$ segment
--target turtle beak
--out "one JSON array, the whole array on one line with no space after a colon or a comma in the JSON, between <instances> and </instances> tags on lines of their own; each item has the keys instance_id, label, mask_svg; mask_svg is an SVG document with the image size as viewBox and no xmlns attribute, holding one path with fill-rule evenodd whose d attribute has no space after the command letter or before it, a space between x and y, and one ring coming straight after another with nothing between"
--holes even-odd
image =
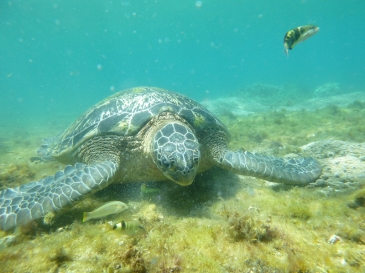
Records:
<instances>
[{"instance_id":1,"label":"turtle beak","mask_svg":"<svg viewBox=\"0 0 365 273\"><path fill-rule=\"evenodd\" d=\"M174 181L176 183L182 186L187 186L191 184L194 180L196 175L196 171L192 171L187 175L188 174L183 174L179 172L180 173L169 174L165 174L169 179Z\"/></svg>"},{"instance_id":2,"label":"turtle beak","mask_svg":"<svg viewBox=\"0 0 365 273\"><path fill-rule=\"evenodd\" d=\"M165 165L165 168L161 168L164 174L168 179L173 181L180 185L184 186L188 186L193 182L198 171L200 158L200 151L198 150L185 152L184 154L180 153L173 153L169 158L162 156L162 161Z\"/></svg>"},{"instance_id":3,"label":"turtle beak","mask_svg":"<svg viewBox=\"0 0 365 273\"><path fill-rule=\"evenodd\" d=\"M164 175L178 184L183 186L187 186L191 184L194 180L198 171L200 158L200 152L197 144L196 150L186 151L182 154L183 153L175 153L170 162L170 165L172 161L173 163L170 168L169 168L164 171Z\"/></svg>"}]
</instances>

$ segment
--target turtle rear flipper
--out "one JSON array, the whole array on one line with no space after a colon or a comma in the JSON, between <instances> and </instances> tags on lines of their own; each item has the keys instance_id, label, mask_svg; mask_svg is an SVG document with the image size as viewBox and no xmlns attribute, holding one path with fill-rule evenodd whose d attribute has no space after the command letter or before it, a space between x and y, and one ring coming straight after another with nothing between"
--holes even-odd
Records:
<instances>
[{"instance_id":1,"label":"turtle rear flipper","mask_svg":"<svg viewBox=\"0 0 365 273\"><path fill-rule=\"evenodd\" d=\"M7 230L11 229L17 226L26 224L31 221L44 217L47 213L59 210L77 201L91 193L101 189L107 186L113 181L113 177L117 170L118 165L110 161L107 161L92 165L87 165L78 163L73 166L68 165L64 170L57 172L54 176L50 176L35 182L28 183L16 188L10 188L0 191L0 229Z\"/></svg>"},{"instance_id":2,"label":"turtle rear flipper","mask_svg":"<svg viewBox=\"0 0 365 273\"><path fill-rule=\"evenodd\" d=\"M310 157L304 158L275 158L277 157L263 155L240 150L235 152L226 150L218 160L218 165L223 168L238 174L252 176L273 182L276 182L288 184L305 185L315 181L321 175L322 169L318 161Z\"/></svg>"}]
</instances>

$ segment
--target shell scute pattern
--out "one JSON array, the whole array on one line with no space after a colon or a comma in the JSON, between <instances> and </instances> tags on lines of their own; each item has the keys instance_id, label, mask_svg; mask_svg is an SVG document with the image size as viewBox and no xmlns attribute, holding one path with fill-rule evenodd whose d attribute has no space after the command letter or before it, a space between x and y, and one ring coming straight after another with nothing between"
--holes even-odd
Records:
<instances>
[{"instance_id":1,"label":"shell scute pattern","mask_svg":"<svg viewBox=\"0 0 365 273\"><path fill-rule=\"evenodd\" d=\"M158 88L144 87L139 87L119 92L105 99L94 106L87 111L64 132L50 147L52 155L56 156L71 151L80 144L90 138L102 134L108 134L112 133L123 136L129 136L137 134L140 129L153 117L164 111L174 112L189 122L194 129L199 130L207 126L215 126L220 127L228 133L226 127L201 105L191 99L179 94Z\"/></svg>"}]
</instances>

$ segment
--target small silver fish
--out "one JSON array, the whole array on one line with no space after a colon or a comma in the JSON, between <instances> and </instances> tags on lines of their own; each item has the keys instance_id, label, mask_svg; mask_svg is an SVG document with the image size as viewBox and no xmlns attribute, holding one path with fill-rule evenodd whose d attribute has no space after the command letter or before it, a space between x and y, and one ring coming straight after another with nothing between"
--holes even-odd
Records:
<instances>
[{"instance_id":1,"label":"small silver fish","mask_svg":"<svg viewBox=\"0 0 365 273\"><path fill-rule=\"evenodd\" d=\"M142 235L146 234L146 230L144 228L139 222L134 220L130 221L124 221L124 220L119 223L113 224L112 222L108 222L107 224L110 229L113 230L119 231L121 234L129 236L135 236Z\"/></svg>"},{"instance_id":2,"label":"small silver fish","mask_svg":"<svg viewBox=\"0 0 365 273\"><path fill-rule=\"evenodd\" d=\"M300 26L288 31L285 35L284 38L284 48L287 55L288 55L288 50L292 50L296 44L300 43L311 37L319 31L319 27L318 27L314 25L307 25L305 26Z\"/></svg>"},{"instance_id":3,"label":"small silver fish","mask_svg":"<svg viewBox=\"0 0 365 273\"><path fill-rule=\"evenodd\" d=\"M85 222L91 219L99 219L109 215L112 214L118 213L128 209L128 207L125 203L118 201L111 201L97 208L91 212L84 212L82 222Z\"/></svg>"}]
</instances>

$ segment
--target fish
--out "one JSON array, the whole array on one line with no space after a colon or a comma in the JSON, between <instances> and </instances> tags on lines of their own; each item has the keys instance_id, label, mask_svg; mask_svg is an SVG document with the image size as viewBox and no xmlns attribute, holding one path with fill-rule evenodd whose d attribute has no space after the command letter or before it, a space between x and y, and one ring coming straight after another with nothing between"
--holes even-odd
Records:
<instances>
[{"instance_id":1,"label":"fish","mask_svg":"<svg viewBox=\"0 0 365 273\"><path fill-rule=\"evenodd\" d=\"M115 224L114 224L111 222L107 222L107 226L109 230L114 230L119 232L124 235L131 236L135 236L142 235L146 234L146 231L139 221L135 221L137 220L125 221L124 220L120 222Z\"/></svg>"},{"instance_id":2,"label":"fish","mask_svg":"<svg viewBox=\"0 0 365 273\"><path fill-rule=\"evenodd\" d=\"M154 197L158 196L161 192L161 190L157 188L155 188L147 187L145 183L144 182L141 186L141 188L140 193L143 198Z\"/></svg>"},{"instance_id":3,"label":"fish","mask_svg":"<svg viewBox=\"0 0 365 273\"><path fill-rule=\"evenodd\" d=\"M285 35L284 38L284 48L287 55L288 55L288 50L292 50L296 44L302 42L311 37L319 31L319 27L314 25L307 25L303 26L300 26L288 31Z\"/></svg>"},{"instance_id":4,"label":"fish","mask_svg":"<svg viewBox=\"0 0 365 273\"><path fill-rule=\"evenodd\" d=\"M126 210L130 207L124 203L119 201L113 201L106 203L103 205L90 212L84 212L83 214L83 218L82 222L85 222L91 219L99 219L107 216L113 214L121 212Z\"/></svg>"}]
</instances>

